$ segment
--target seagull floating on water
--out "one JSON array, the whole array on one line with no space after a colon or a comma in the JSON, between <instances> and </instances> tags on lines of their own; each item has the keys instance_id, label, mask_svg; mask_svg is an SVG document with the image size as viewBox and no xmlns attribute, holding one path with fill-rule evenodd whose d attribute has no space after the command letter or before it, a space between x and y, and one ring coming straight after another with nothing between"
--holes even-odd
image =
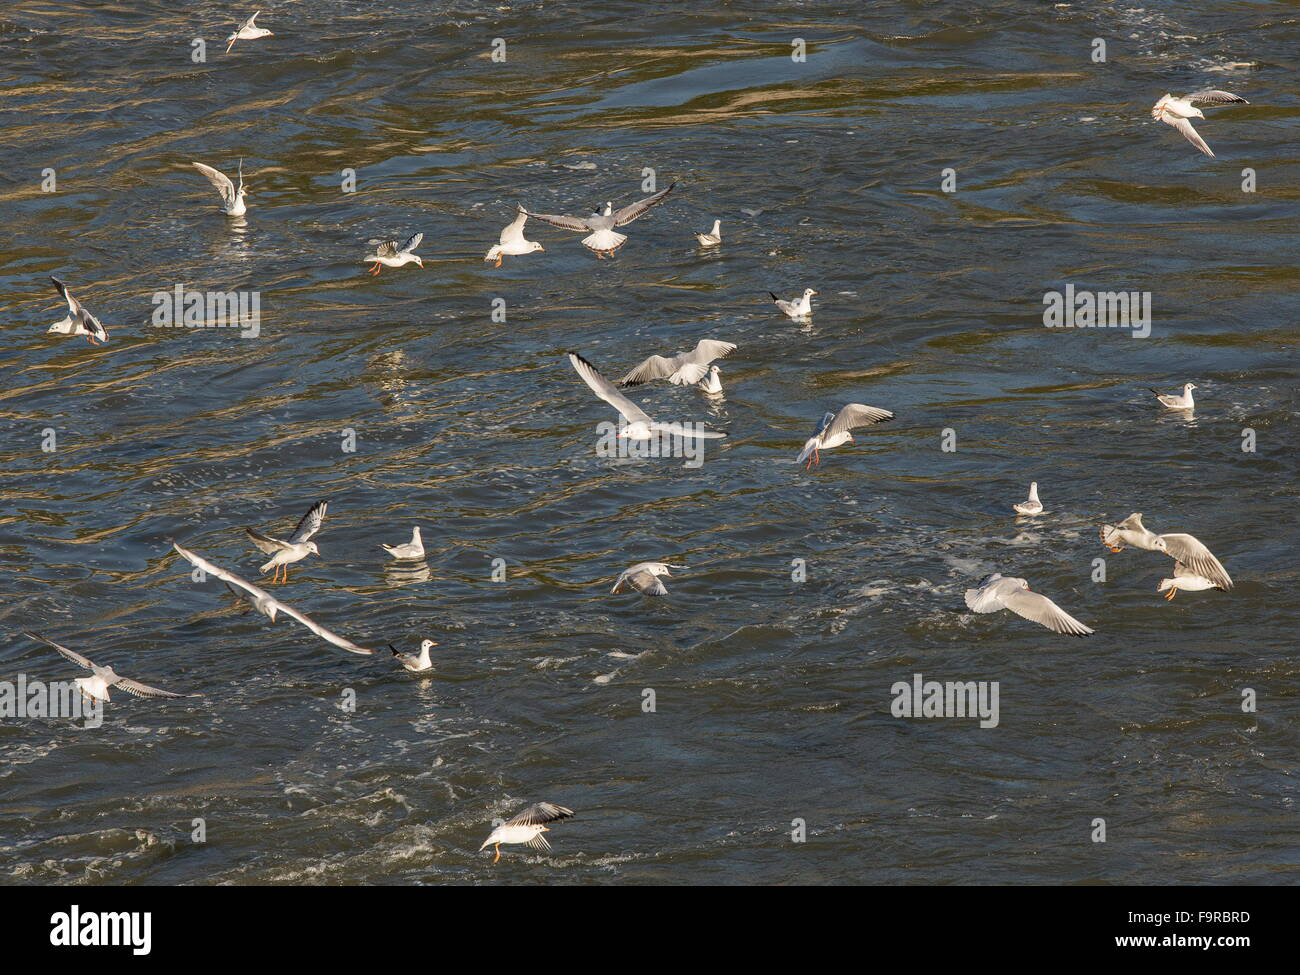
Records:
<instances>
[{"instance_id":1,"label":"seagull floating on water","mask_svg":"<svg viewBox=\"0 0 1300 975\"><path fill-rule=\"evenodd\" d=\"M425 672L433 669L430 653L431 649L439 644L434 641L426 639L421 642L420 652L416 653L404 654L389 644L389 648L393 655L407 671L415 673Z\"/></svg>"},{"instance_id":2,"label":"seagull floating on water","mask_svg":"<svg viewBox=\"0 0 1300 975\"><path fill-rule=\"evenodd\" d=\"M384 266L396 268L409 263L415 263L423 269L422 258L413 253L422 241L424 234L420 232L413 235L399 246L396 241L386 241L372 240L368 243L378 245L375 253L364 257L365 262L375 262L369 270L370 275L378 275Z\"/></svg>"},{"instance_id":3,"label":"seagull floating on water","mask_svg":"<svg viewBox=\"0 0 1300 975\"><path fill-rule=\"evenodd\" d=\"M820 464L820 452L854 441L850 430L895 418L892 412L882 409L850 402L836 413L826 412L816 428L812 437L807 440L795 463L801 463L808 460L807 469Z\"/></svg>"},{"instance_id":4,"label":"seagull floating on water","mask_svg":"<svg viewBox=\"0 0 1300 975\"><path fill-rule=\"evenodd\" d=\"M723 394L723 389L720 378L721 369L716 364L710 366L707 374L703 380L696 384L704 393L713 396L719 396Z\"/></svg>"},{"instance_id":5,"label":"seagull floating on water","mask_svg":"<svg viewBox=\"0 0 1300 975\"><path fill-rule=\"evenodd\" d=\"M98 318L85 309L70 292L62 281L52 276L51 280L68 305L69 313L65 318L49 327L47 333L74 335L84 335L90 345L107 344L108 333Z\"/></svg>"},{"instance_id":6,"label":"seagull floating on water","mask_svg":"<svg viewBox=\"0 0 1300 975\"><path fill-rule=\"evenodd\" d=\"M237 189L228 177L221 172L202 163L192 162L193 166L208 179L221 195L223 202L223 210L227 215L235 217L244 215L247 211L244 199L247 194L242 177L242 159L240 159L238 172L239 184Z\"/></svg>"},{"instance_id":7,"label":"seagull floating on water","mask_svg":"<svg viewBox=\"0 0 1300 975\"><path fill-rule=\"evenodd\" d=\"M1161 394L1158 390L1150 389L1162 406L1170 409L1191 410L1195 407L1192 390L1199 388L1194 384L1189 382L1184 385L1182 394Z\"/></svg>"},{"instance_id":8,"label":"seagull floating on water","mask_svg":"<svg viewBox=\"0 0 1300 975\"><path fill-rule=\"evenodd\" d=\"M693 429L680 423L662 423L654 420L619 391L616 387L603 377L593 365L576 353L569 352L568 358L574 369L598 397L615 408L626 422L620 428L618 437L633 440L649 440L663 433L688 439L713 439L726 437L725 433Z\"/></svg>"},{"instance_id":9,"label":"seagull floating on water","mask_svg":"<svg viewBox=\"0 0 1300 975\"><path fill-rule=\"evenodd\" d=\"M611 594L617 594L631 588L645 595L660 596L668 595L668 591L660 576L671 577L670 569L684 569L688 566L657 562L644 562L633 565L621 573L611 590Z\"/></svg>"},{"instance_id":10,"label":"seagull floating on water","mask_svg":"<svg viewBox=\"0 0 1300 975\"><path fill-rule=\"evenodd\" d=\"M1043 507L1038 496L1037 486L1037 482L1031 482L1028 497L1025 502L1017 503L1013 504L1014 510L1023 515L1035 515L1043 513Z\"/></svg>"},{"instance_id":11,"label":"seagull floating on water","mask_svg":"<svg viewBox=\"0 0 1300 975\"><path fill-rule=\"evenodd\" d=\"M289 565L304 558L309 554L320 555L316 543L309 541L319 530L327 511L327 502L323 500L318 502L302 517L293 534L287 541L274 538L261 533L250 527L246 527L245 531L250 540L264 553L273 556L258 570L264 574L273 569L277 577L274 581L287 582ZM278 578L282 566L284 579Z\"/></svg>"},{"instance_id":12,"label":"seagull floating on water","mask_svg":"<svg viewBox=\"0 0 1300 975\"><path fill-rule=\"evenodd\" d=\"M227 38L228 46L225 53L229 53L235 42L240 39L247 40L257 39L268 36L273 36L273 32L255 25L256 19L262 11L258 10L231 35Z\"/></svg>"},{"instance_id":13,"label":"seagull floating on water","mask_svg":"<svg viewBox=\"0 0 1300 975\"><path fill-rule=\"evenodd\" d=\"M718 246L721 242L720 220L715 219L711 231L704 233L697 233L694 235L701 246L708 247Z\"/></svg>"},{"instance_id":14,"label":"seagull floating on water","mask_svg":"<svg viewBox=\"0 0 1300 975\"><path fill-rule=\"evenodd\" d=\"M70 649L36 634L24 631L25 636L53 648L70 661L85 669L94 672L92 677L76 678L75 682L83 696L91 700L106 702L110 701L110 688L116 688L139 698L167 698L202 697L202 694L187 694L172 692L147 685L117 674L111 666L102 667L95 664L88 658Z\"/></svg>"},{"instance_id":15,"label":"seagull floating on water","mask_svg":"<svg viewBox=\"0 0 1300 975\"><path fill-rule=\"evenodd\" d=\"M786 301L777 297L774 293L768 292L776 306L782 313L795 320L809 317L812 312L811 298L818 293L809 287L803 293L802 297L795 301Z\"/></svg>"},{"instance_id":16,"label":"seagull floating on water","mask_svg":"<svg viewBox=\"0 0 1300 975\"><path fill-rule=\"evenodd\" d=\"M641 384L651 380L667 378L671 384L684 385L698 383L709 374L708 366L713 360L723 358L731 354L736 348L734 344L715 340L703 339L692 350L668 357L653 355L645 359L620 379L618 385L626 387Z\"/></svg>"},{"instance_id":17,"label":"seagull floating on water","mask_svg":"<svg viewBox=\"0 0 1300 975\"><path fill-rule=\"evenodd\" d=\"M360 655L371 655L376 651L358 645L334 633L288 605L276 599L266 591L173 542L172 546L175 551L196 567L226 583L228 587L236 587L246 593L248 601L260 612L274 622L277 614L281 613L294 619L320 638L338 647Z\"/></svg>"},{"instance_id":18,"label":"seagull floating on water","mask_svg":"<svg viewBox=\"0 0 1300 975\"><path fill-rule=\"evenodd\" d=\"M1195 107L1196 102L1209 105L1230 104L1249 104L1245 98L1220 90L1207 89L1179 98L1167 93L1153 107L1151 113L1153 118L1166 122L1178 131L1199 150L1208 156L1214 157L1214 153L1193 127L1190 118L1206 118L1201 110Z\"/></svg>"},{"instance_id":19,"label":"seagull floating on water","mask_svg":"<svg viewBox=\"0 0 1300 975\"><path fill-rule=\"evenodd\" d=\"M573 810L548 802L540 802L526 808L493 830L481 846L480 851L493 844L496 854L492 863L499 861L501 855L499 847L503 844L526 844L539 851L550 851L551 847L542 833L549 831L546 824L574 816Z\"/></svg>"},{"instance_id":20,"label":"seagull floating on water","mask_svg":"<svg viewBox=\"0 0 1300 975\"><path fill-rule=\"evenodd\" d=\"M1173 578L1160 579L1156 592L1162 592L1167 591L1166 600L1172 600L1179 590L1192 591L1202 591L1210 589L1216 589L1226 591L1225 587L1191 570L1181 562L1175 561Z\"/></svg>"},{"instance_id":21,"label":"seagull floating on water","mask_svg":"<svg viewBox=\"0 0 1300 975\"><path fill-rule=\"evenodd\" d=\"M614 228L624 226L631 223L665 198L676 185L675 180L669 187L651 196L615 211L610 201L606 203L603 211L586 218L526 212L528 216L561 229L589 234L580 242L600 258L611 255L627 241L627 236L615 232Z\"/></svg>"},{"instance_id":22,"label":"seagull floating on water","mask_svg":"<svg viewBox=\"0 0 1300 975\"><path fill-rule=\"evenodd\" d=\"M392 558L400 561L405 560L409 561L422 559L426 553L423 546L419 527L415 526L412 531L411 542L392 546L381 543L381 547L387 551Z\"/></svg>"},{"instance_id":23,"label":"seagull floating on water","mask_svg":"<svg viewBox=\"0 0 1300 975\"><path fill-rule=\"evenodd\" d=\"M1026 579L1014 577L1004 577L999 573L994 573L983 580L978 588L965 590L965 604L976 613L990 613L1006 609L1058 633L1082 637L1094 633L1093 629L1081 623L1062 610L1050 598L1029 589Z\"/></svg>"},{"instance_id":24,"label":"seagull floating on water","mask_svg":"<svg viewBox=\"0 0 1300 975\"><path fill-rule=\"evenodd\" d=\"M515 256L544 251L544 247L538 242L526 240L523 229L529 214L520 205L517 217L501 231L498 244L492 246L483 259L488 262L495 261L494 267L498 268L502 266L504 256Z\"/></svg>"},{"instance_id":25,"label":"seagull floating on water","mask_svg":"<svg viewBox=\"0 0 1300 975\"><path fill-rule=\"evenodd\" d=\"M1116 525L1103 525L1100 530L1101 542L1116 554L1129 546L1136 548L1163 552L1195 574L1208 580L1216 587L1227 590L1234 586L1226 570L1206 546L1190 534L1176 533L1157 535L1144 527L1141 513L1134 513Z\"/></svg>"}]
</instances>

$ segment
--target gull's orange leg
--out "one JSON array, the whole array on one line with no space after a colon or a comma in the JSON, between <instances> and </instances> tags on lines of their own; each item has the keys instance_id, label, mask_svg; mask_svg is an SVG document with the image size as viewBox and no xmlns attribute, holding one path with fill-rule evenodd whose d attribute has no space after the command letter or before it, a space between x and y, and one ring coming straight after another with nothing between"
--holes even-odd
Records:
<instances>
[{"instance_id":1,"label":"gull's orange leg","mask_svg":"<svg viewBox=\"0 0 1300 975\"><path fill-rule=\"evenodd\" d=\"M1178 590L1177 588L1171 588L1165 598L1169 601L1172 601Z\"/></svg>"},{"instance_id":2,"label":"gull's orange leg","mask_svg":"<svg viewBox=\"0 0 1300 975\"><path fill-rule=\"evenodd\" d=\"M500 858L500 843L495 844L495 848L496 854L493 861L494 865Z\"/></svg>"}]
</instances>

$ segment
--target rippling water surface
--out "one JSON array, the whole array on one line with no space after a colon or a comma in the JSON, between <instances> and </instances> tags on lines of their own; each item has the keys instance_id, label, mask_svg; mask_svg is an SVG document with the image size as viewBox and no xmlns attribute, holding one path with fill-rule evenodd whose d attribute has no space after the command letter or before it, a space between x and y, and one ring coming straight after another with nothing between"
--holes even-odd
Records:
<instances>
[{"instance_id":1,"label":"rippling water surface","mask_svg":"<svg viewBox=\"0 0 1300 975\"><path fill-rule=\"evenodd\" d=\"M237 12L227 4L16 2L0 14L3 365L0 369L0 680L76 677L69 663L19 634L31 628L144 681L207 695L173 702L115 697L97 731L61 719L0 721L0 877L11 883L1276 883L1296 880L1296 284L1300 13L1270 2L765 4L268 2L260 21L276 35L220 53ZM575 348L610 373L710 336L735 342L721 402L662 383L632 393L651 414L727 430L697 469L676 460L607 460L595 456L596 424L615 415L586 391L561 355ZM252 579L259 560L240 528L284 532L318 498L330 499L318 558L300 563L277 595L367 646L440 641L431 678L334 650L294 624L244 616L217 582L193 583L171 537ZM518 202L559 214L640 197L644 167L680 184L611 261L595 261L571 234L529 223L546 250L491 270L481 259ZM1156 552L1106 553L1096 527L1137 510L1155 530L1193 532L1225 562L1237 588L1163 601L1154 590L1172 564ZM151 327L151 295L176 286L261 292L261 336ZM914 675L1000 681L1001 724L893 718L890 687ZM1153 334L1043 328L1043 293L1065 287L1152 292ZM962 592L991 570L1025 576L1098 632L1068 640L1012 616L967 613ZM552 832L553 856L513 847L495 868L477 850L493 819L543 797L578 810ZM854 400L897 412L806 474L793 461L821 411ZM1158 96L1212 86L1243 93L1252 104L1209 109L1197 127L1219 156L1207 159L1148 114ZM60 275L110 329L106 347L44 334L64 312L48 275ZM660 602L607 592L619 569L644 558L686 563ZM232 172L241 156L252 196L242 225L226 219L191 159ZM419 231L426 267L364 275L365 241ZM765 293L820 292L809 326L775 316ZM402 572L380 551L423 526L428 565ZM1195 415L1161 414L1146 387L1173 388L1198 384ZM1049 515L1018 522L1008 507L1038 480ZM691 237L718 217L725 243L706 253ZM208 39L208 62L191 63L191 38ZM357 171L357 193L340 192L341 170Z\"/></svg>"}]
</instances>

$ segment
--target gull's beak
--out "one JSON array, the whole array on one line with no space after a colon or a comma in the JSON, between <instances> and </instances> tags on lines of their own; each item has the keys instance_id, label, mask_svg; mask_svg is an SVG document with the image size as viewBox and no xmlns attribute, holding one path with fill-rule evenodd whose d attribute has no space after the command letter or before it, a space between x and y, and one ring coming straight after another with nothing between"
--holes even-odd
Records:
<instances>
[{"instance_id":1,"label":"gull's beak","mask_svg":"<svg viewBox=\"0 0 1300 975\"><path fill-rule=\"evenodd\" d=\"M539 249L538 247L539 252L545 252L545 250L543 246L539 245Z\"/></svg>"}]
</instances>

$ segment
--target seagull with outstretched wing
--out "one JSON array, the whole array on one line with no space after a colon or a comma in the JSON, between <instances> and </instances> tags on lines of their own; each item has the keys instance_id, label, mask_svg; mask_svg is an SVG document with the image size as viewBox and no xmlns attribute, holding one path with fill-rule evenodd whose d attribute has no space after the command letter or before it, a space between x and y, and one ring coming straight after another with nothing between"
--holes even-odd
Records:
<instances>
[{"instance_id":1,"label":"seagull with outstretched wing","mask_svg":"<svg viewBox=\"0 0 1300 975\"><path fill-rule=\"evenodd\" d=\"M1225 91L1208 89L1179 98L1167 93L1152 107L1151 116L1172 126L1199 150L1208 156L1214 157L1214 153L1191 124L1191 118L1205 119L1203 112L1194 104L1218 105L1225 104L1250 104L1245 98Z\"/></svg>"},{"instance_id":2,"label":"seagull with outstretched wing","mask_svg":"<svg viewBox=\"0 0 1300 975\"><path fill-rule=\"evenodd\" d=\"M290 539L282 540L266 535L250 527L245 527L245 532L251 541L264 553L273 557L258 568L263 574L273 570L276 575L275 581L287 582L289 565L304 558L309 554L319 555L318 545L310 540L319 530L327 511L328 503L323 500L313 505L300 521ZM283 579L278 578L283 566Z\"/></svg>"},{"instance_id":3,"label":"seagull with outstretched wing","mask_svg":"<svg viewBox=\"0 0 1300 975\"><path fill-rule=\"evenodd\" d=\"M227 176L214 168L198 162L192 162L193 166L206 177L222 197L223 210L227 215L235 217L244 215L247 210L244 200L247 194L242 175L242 159L240 159L238 175L239 183L237 188Z\"/></svg>"},{"instance_id":4,"label":"seagull with outstretched wing","mask_svg":"<svg viewBox=\"0 0 1300 975\"><path fill-rule=\"evenodd\" d=\"M813 436L808 439L797 459L796 463L808 461L806 469L820 464L820 452L854 441L850 430L893 419L895 414L887 410L856 403L849 403L836 412L826 412L814 431Z\"/></svg>"},{"instance_id":5,"label":"seagull with outstretched wing","mask_svg":"<svg viewBox=\"0 0 1300 975\"><path fill-rule=\"evenodd\" d=\"M115 688L140 698L166 698L203 697L202 693L187 694L173 692L150 686L117 674L111 666L100 667L83 655L34 633L24 631L24 636L51 647L71 662L91 672L94 676L74 679L81 693L88 699L105 702L110 701L110 688Z\"/></svg>"},{"instance_id":6,"label":"seagull with outstretched wing","mask_svg":"<svg viewBox=\"0 0 1300 975\"><path fill-rule=\"evenodd\" d=\"M976 613L990 613L1006 609L1041 625L1057 633L1081 637L1089 635L1096 631L1073 618L1047 597L1030 589L1025 578L1004 577L999 573L994 573L983 580L978 588L965 590L965 604Z\"/></svg>"},{"instance_id":7,"label":"seagull with outstretched wing","mask_svg":"<svg viewBox=\"0 0 1300 975\"><path fill-rule=\"evenodd\" d=\"M88 311L71 293L62 281L52 276L51 280L68 305L69 312L67 316L47 329L47 334L84 335L90 345L105 344L109 335L99 319Z\"/></svg>"},{"instance_id":8,"label":"seagull with outstretched wing","mask_svg":"<svg viewBox=\"0 0 1300 975\"><path fill-rule=\"evenodd\" d=\"M618 437L633 440L648 440L665 434L690 439L700 438L713 439L725 437L725 433L701 430L679 423L663 423L655 421L602 376L593 365L576 353L569 352L567 357L574 369L595 394L618 411L625 422L620 427Z\"/></svg>"},{"instance_id":9,"label":"seagull with outstretched wing","mask_svg":"<svg viewBox=\"0 0 1300 975\"><path fill-rule=\"evenodd\" d=\"M675 180L669 187L651 196L614 211L612 202L606 202L602 211L585 218L562 215L542 214L525 211L528 216L561 229L589 234L580 242L600 258L611 255L619 249L627 240L626 236L615 232L614 228L626 226L663 200L676 186Z\"/></svg>"}]
</instances>

